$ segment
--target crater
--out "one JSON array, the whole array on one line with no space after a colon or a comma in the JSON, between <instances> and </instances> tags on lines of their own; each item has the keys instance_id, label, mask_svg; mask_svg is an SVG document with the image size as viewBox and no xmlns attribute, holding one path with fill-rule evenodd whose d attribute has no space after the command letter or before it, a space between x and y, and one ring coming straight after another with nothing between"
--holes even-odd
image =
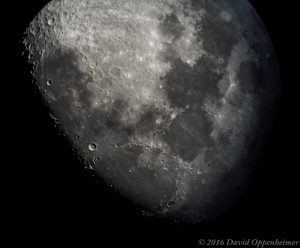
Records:
<instances>
[{"instance_id":1,"label":"crater","mask_svg":"<svg viewBox=\"0 0 300 248\"><path fill-rule=\"evenodd\" d=\"M115 66L111 68L110 73L111 76L116 78L120 78L122 75L122 70L118 67Z\"/></svg>"},{"instance_id":2,"label":"crater","mask_svg":"<svg viewBox=\"0 0 300 248\"><path fill-rule=\"evenodd\" d=\"M105 89L110 89L112 85L112 80L109 78L103 78L100 82L100 88Z\"/></svg>"},{"instance_id":3,"label":"crater","mask_svg":"<svg viewBox=\"0 0 300 248\"><path fill-rule=\"evenodd\" d=\"M93 152L97 150L97 144L95 143L91 143L88 145L88 149Z\"/></svg>"}]
</instances>

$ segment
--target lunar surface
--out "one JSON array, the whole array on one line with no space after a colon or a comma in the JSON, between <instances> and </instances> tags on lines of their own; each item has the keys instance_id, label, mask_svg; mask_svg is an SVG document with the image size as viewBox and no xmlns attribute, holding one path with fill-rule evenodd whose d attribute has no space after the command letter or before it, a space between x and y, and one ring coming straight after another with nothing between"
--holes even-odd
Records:
<instances>
[{"instance_id":1,"label":"lunar surface","mask_svg":"<svg viewBox=\"0 0 300 248\"><path fill-rule=\"evenodd\" d=\"M32 69L33 78L59 130L64 133L70 144L80 157L84 166L115 191L140 207L145 215L164 218L186 223L196 223L215 218L231 206L247 187L252 178L256 160L269 128L278 89L278 69L271 42L260 19L247 0L151 0L60 0L49 2L29 25L24 37L25 54Z\"/></svg>"}]
</instances>

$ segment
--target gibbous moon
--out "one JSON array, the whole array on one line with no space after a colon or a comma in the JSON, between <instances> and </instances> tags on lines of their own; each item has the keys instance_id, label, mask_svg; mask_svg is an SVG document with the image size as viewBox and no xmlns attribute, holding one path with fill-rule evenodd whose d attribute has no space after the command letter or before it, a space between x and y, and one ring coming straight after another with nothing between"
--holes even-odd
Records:
<instances>
[{"instance_id":1,"label":"gibbous moon","mask_svg":"<svg viewBox=\"0 0 300 248\"><path fill-rule=\"evenodd\" d=\"M127 199L137 204L147 216L166 218L183 223L198 223L216 218L232 205L249 185L255 168L255 163L271 123L272 116L278 93L278 68L271 42L261 21L248 1L238 0L207 1L203 0L62 0L49 2L30 24L25 33L24 44L29 63L32 67L33 78L59 130L63 132L82 160L85 167Z\"/></svg>"}]
</instances>

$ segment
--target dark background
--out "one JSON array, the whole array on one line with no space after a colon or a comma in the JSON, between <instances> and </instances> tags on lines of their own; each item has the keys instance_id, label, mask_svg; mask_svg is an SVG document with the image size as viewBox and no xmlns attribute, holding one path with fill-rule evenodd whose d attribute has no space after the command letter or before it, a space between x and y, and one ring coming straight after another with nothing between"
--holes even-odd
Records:
<instances>
[{"instance_id":1,"label":"dark background","mask_svg":"<svg viewBox=\"0 0 300 248\"><path fill-rule=\"evenodd\" d=\"M5 26L8 30L4 32L9 44L4 47L4 52L7 57L4 61L3 85L8 85L10 89L2 91L4 102L3 109L3 122L9 126L3 130L3 137L8 137L5 150L2 166L9 169L8 173L3 173L5 185L4 190L7 197L4 201L8 209L4 214L8 220L6 228L15 240L46 243L55 241L58 246L62 240L72 243L80 239L85 242L94 241L100 247L115 246L162 247L197 247L197 240L203 238L224 238L299 239L299 204L297 200L299 196L299 168L297 135L298 131L296 119L299 112L297 98L297 67L295 38L296 26L294 10L296 5L279 1L250 1L264 22L273 42L279 62L281 73L282 98L269 142L258 165L259 173L250 190L227 212L213 223L192 227L176 227L160 222L147 221L136 214L137 209L116 196L102 185L93 181L79 163L72 157L72 153L66 142L56 132L44 106L38 96L34 94L35 90L26 72L27 68L20 57L22 47L19 42L25 29L33 18L45 4L47 0L26 0L7 4L4 8Z\"/></svg>"}]
</instances>

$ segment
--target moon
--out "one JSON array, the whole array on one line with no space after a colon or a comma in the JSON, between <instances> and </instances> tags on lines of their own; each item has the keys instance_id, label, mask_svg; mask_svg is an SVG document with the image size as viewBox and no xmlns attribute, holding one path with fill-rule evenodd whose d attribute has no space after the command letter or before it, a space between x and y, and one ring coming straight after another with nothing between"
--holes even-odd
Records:
<instances>
[{"instance_id":1,"label":"moon","mask_svg":"<svg viewBox=\"0 0 300 248\"><path fill-rule=\"evenodd\" d=\"M49 2L31 22L24 35L24 52L32 69L32 77L39 90L59 131L63 133L85 167L115 191L137 205L144 215L184 223L199 223L217 218L229 208L249 186L254 174L256 163L270 127L279 92L279 81L278 68L272 44L262 22L248 1L240 0L209 1L203 0L125 0L61 0Z\"/></svg>"}]
</instances>

